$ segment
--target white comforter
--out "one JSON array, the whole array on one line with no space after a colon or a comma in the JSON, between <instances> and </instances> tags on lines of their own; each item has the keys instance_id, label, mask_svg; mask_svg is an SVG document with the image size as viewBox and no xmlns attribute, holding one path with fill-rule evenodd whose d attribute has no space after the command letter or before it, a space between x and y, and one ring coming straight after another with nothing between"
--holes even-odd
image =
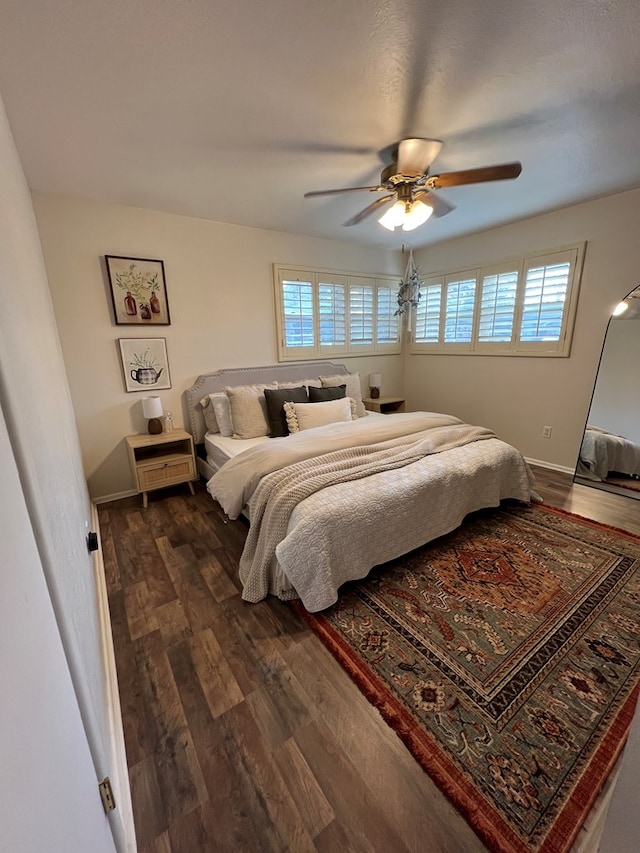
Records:
<instances>
[{"instance_id":1,"label":"white comforter","mask_svg":"<svg viewBox=\"0 0 640 853\"><path fill-rule=\"evenodd\" d=\"M577 471L579 476L597 481L604 481L610 472L617 472L630 475L640 474L640 447L622 436L617 435L598 427L588 425L582 442Z\"/></svg>"},{"instance_id":2,"label":"white comforter","mask_svg":"<svg viewBox=\"0 0 640 853\"><path fill-rule=\"evenodd\" d=\"M422 458L354 480L350 479L315 491L295 506L281 537L277 537L274 557L270 562L242 560L241 569L245 600L256 601L271 593L285 599L299 596L309 612L324 609L337 600L337 590L344 582L364 577L372 567L397 557L457 527L469 512L513 498L528 502L532 496L533 477L520 452L484 431L479 431L474 441L439 452L432 450ZM432 430L441 433L447 425L455 431L467 426L452 416L429 413L409 413L361 420L310 430L254 448L229 461L211 479L206 487L233 519L247 506L250 520L255 509L252 499L262 478L291 464L355 446L377 444ZM263 531L252 529L250 539Z\"/></svg>"}]
</instances>

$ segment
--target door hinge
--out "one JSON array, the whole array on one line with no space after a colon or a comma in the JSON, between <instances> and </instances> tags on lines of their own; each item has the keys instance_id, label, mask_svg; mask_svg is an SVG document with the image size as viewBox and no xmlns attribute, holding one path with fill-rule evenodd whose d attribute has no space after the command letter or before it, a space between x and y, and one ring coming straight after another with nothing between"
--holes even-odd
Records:
<instances>
[{"instance_id":1,"label":"door hinge","mask_svg":"<svg viewBox=\"0 0 640 853\"><path fill-rule=\"evenodd\" d=\"M105 813L107 813L115 809L116 807L114 796L109 777L105 777L99 784L99 790Z\"/></svg>"}]
</instances>

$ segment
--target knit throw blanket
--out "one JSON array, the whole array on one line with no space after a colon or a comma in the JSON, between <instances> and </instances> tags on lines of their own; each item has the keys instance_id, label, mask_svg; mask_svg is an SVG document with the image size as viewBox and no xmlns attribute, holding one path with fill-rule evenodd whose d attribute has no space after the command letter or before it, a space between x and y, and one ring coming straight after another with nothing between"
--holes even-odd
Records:
<instances>
[{"instance_id":1,"label":"knit throw blanket","mask_svg":"<svg viewBox=\"0 0 640 853\"><path fill-rule=\"evenodd\" d=\"M445 451L477 441L497 437L490 429L465 424L438 427L376 444L343 449L289 465L262 478L249 503L251 524L240 562L239 573L243 588L243 599L252 602L260 601L267 595L269 569L275 558L277 545L285 538L291 514L299 503L317 491L334 484L352 481L378 473L404 467L428 455Z\"/></svg>"}]
</instances>

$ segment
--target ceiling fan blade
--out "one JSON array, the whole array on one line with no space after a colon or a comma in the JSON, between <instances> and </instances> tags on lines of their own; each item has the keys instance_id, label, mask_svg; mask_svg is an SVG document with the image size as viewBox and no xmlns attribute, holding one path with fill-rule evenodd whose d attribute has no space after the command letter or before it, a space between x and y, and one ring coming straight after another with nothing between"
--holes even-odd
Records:
<instances>
[{"instance_id":1,"label":"ceiling fan blade","mask_svg":"<svg viewBox=\"0 0 640 853\"><path fill-rule=\"evenodd\" d=\"M397 161L397 173L409 177L419 177L425 173L442 148L442 142L438 140L421 138L409 138L401 141L398 146Z\"/></svg>"},{"instance_id":2,"label":"ceiling fan blade","mask_svg":"<svg viewBox=\"0 0 640 853\"><path fill-rule=\"evenodd\" d=\"M424 185L430 189L437 189L462 185L516 178L521 174L522 166L520 162L513 162L500 165L457 171L429 177Z\"/></svg>"},{"instance_id":3,"label":"ceiling fan blade","mask_svg":"<svg viewBox=\"0 0 640 853\"><path fill-rule=\"evenodd\" d=\"M345 226L351 226L357 224L373 213L379 208L395 198L395 194L391 194L377 199L372 203L343 224Z\"/></svg>"},{"instance_id":4,"label":"ceiling fan blade","mask_svg":"<svg viewBox=\"0 0 640 853\"><path fill-rule=\"evenodd\" d=\"M427 190L417 190L413 192L413 197L425 203L433 209L433 217L441 217L449 213L455 209L455 205L449 203L440 197Z\"/></svg>"},{"instance_id":5,"label":"ceiling fan blade","mask_svg":"<svg viewBox=\"0 0 640 853\"><path fill-rule=\"evenodd\" d=\"M304 193L304 198L329 195L365 190L370 191L382 191L387 188L377 185L375 186L353 187L337 189L333 189L317 191L312 191Z\"/></svg>"}]
</instances>

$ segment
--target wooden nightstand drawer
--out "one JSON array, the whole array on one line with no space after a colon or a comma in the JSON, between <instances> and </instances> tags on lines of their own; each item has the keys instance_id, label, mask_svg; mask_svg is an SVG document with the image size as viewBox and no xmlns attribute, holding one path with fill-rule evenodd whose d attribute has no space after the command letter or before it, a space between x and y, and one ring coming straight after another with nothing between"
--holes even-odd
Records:
<instances>
[{"instance_id":1,"label":"wooden nightstand drawer","mask_svg":"<svg viewBox=\"0 0 640 853\"><path fill-rule=\"evenodd\" d=\"M147 491L164 486L180 483L196 478L192 457L184 457L167 458L160 463L138 466L138 472L139 490Z\"/></svg>"}]
</instances>

